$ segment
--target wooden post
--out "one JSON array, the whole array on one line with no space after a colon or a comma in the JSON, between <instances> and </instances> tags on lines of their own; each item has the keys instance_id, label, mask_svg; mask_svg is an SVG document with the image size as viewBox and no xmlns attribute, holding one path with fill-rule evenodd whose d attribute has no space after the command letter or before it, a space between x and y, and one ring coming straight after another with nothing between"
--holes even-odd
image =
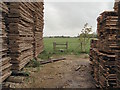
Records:
<instances>
[{"instance_id":1,"label":"wooden post","mask_svg":"<svg viewBox=\"0 0 120 90\"><path fill-rule=\"evenodd\" d=\"M53 48L55 52L56 49L56 42L53 42Z\"/></svg>"},{"instance_id":2,"label":"wooden post","mask_svg":"<svg viewBox=\"0 0 120 90\"><path fill-rule=\"evenodd\" d=\"M66 48L68 51L68 42L66 42Z\"/></svg>"}]
</instances>

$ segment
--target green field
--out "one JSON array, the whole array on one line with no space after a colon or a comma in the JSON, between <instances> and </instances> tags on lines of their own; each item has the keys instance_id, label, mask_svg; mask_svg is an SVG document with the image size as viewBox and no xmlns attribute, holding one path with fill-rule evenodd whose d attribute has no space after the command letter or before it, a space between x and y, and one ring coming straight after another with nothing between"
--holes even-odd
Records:
<instances>
[{"instance_id":1,"label":"green field","mask_svg":"<svg viewBox=\"0 0 120 90\"><path fill-rule=\"evenodd\" d=\"M81 51L81 48L79 38L44 38L44 52L40 55L38 56L41 58L45 57L46 56L47 56L46 59L53 55L54 54L58 54L56 55L60 54L58 55L65 54L74 54L78 55L84 52ZM53 50L53 42L62 43L68 42L68 50L64 52L56 51ZM87 50L86 48L86 53L89 53L90 46L90 42L88 42L87 46L86 44L87 48L86 46Z\"/></svg>"}]
</instances>

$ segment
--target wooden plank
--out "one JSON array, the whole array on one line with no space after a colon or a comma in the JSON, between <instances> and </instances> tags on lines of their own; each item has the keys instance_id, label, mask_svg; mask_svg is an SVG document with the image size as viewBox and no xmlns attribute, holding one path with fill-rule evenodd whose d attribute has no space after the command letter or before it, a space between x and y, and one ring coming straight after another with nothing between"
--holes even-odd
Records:
<instances>
[{"instance_id":1,"label":"wooden plank","mask_svg":"<svg viewBox=\"0 0 120 90\"><path fill-rule=\"evenodd\" d=\"M10 71L8 72L3 76L0 77L0 83L1 83L10 76L12 72Z\"/></svg>"}]
</instances>

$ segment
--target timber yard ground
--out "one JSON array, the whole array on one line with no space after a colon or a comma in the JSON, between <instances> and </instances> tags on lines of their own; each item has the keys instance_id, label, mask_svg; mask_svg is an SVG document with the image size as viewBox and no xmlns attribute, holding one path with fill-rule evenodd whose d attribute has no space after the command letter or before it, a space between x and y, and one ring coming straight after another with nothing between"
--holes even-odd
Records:
<instances>
[{"instance_id":1,"label":"timber yard ground","mask_svg":"<svg viewBox=\"0 0 120 90\"><path fill-rule=\"evenodd\" d=\"M92 77L90 72L91 70L90 66L89 55L84 53L81 53L78 49L78 48L76 49L77 46L79 46L79 42L78 38L44 38L44 42L45 48L44 46L45 51L38 57L38 61L52 59L62 58L66 58L66 60L64 60L47 64L43 65L38 65L36 61L32 61L22 70L25 72L29 74L29 76L28 77L24 77L24 82L22 83L10 83L10 87L15 88L95 88L95 84ZM56 41L63 42L68 41L69 45L68 51L63 52L59 52L59 51L55 53L53 50L53 42ZM8 83L9 85L9 82L5 82ZM89 47L89 43L88 46ZM89 50L89 48L87 49ZM88 50L87 52L89 52Z\"/></svg>"}]
</instances>

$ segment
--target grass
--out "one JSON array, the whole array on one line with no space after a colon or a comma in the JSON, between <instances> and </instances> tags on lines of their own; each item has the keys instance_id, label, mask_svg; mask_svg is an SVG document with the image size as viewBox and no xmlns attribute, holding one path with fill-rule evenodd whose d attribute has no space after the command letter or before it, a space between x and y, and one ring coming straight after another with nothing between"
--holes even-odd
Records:
<instances>
[{"instance_id":1,"label":"grass","mask_svg":"<svg viewBox=\"0 0 120 90\"><path fill-rule=\"evenodd\" d=\"M78 38L44 38L44 52L39 55L38 57L42 59L50 59L51 56L55 54L56 55L60 55L73 54L78 55L84 52L81 51L81 49L80 42ZM56 41L58 43L65 43L67 40L68 44L68 50L64 52L56 51L53 50L53 42L55 42ZM90 42L88 42L87 46L86 44L87 48L85 53L87 53L88 55L90 47Z\"/></svg>"},{"instance_id":2,"label":"grass","mask_svg":"<svg viewBox=\"0 0 120 90\"><path fill-rule=\"evenodd\" d=\"M40 66L40 62L39 62L34 59L31 61L32 65L31 63L32 67L39 67Z\"/></svg>"}]
</instances>

